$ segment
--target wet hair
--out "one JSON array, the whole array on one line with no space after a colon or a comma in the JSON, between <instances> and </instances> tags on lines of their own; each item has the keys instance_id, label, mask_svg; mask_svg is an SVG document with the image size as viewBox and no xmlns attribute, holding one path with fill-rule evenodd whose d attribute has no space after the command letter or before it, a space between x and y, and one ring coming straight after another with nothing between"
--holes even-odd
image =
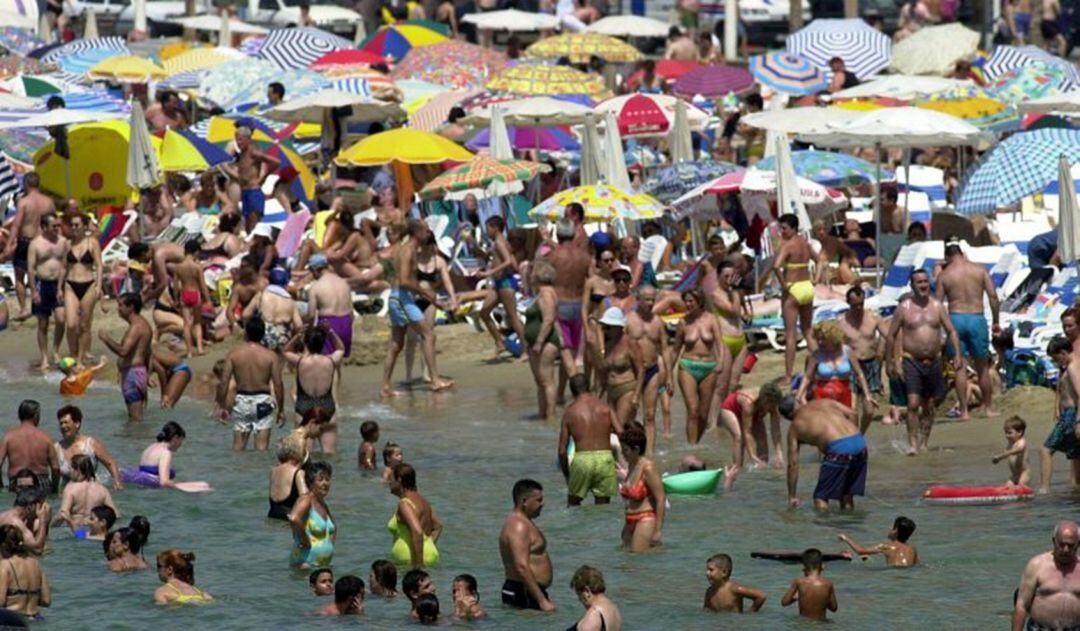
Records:
<instances>
[{"instance_id":1,"label":"wet hair","mask_svg":"<svg viewBox=\"0 0 1080 631\"><path fill-rule=\"evenodd\" d=\"M119 537L121 542L126 546L132 554L140 554L144 541L139 532L129 527L123 527L116 530L113 534L114 537Z\"/></svg>"},{"instance_id":2,"label":"wet hair","mask_svg":"<svg viewBox=\"0 0 1080 631\"><path fill-rule=\"evenodd\" d=\"M779 216L778 221L780 224L785 225L792 229L797 231L799 228L799 221L797 215L790 213L786 213Z\"/></svg>"},{"instance_id":3,"label":"wet hair","mask_svg":"<svg viewBox=\"0 0 1080 631\"><path fill-rule=\"evenodd\" d=\"M410 601L414 601L418 593L420 584L424 578L430 578L430 575L424 570L416 568L408 571L402 579L402 591Z\"/></svg>"},{"instance_id":4,"label":"wet hair","mask_svg":"<svg viewBox=\"0 0 1080 631\"><path fill-rule=\"evenodd\" d=\"M83 454L79 454L72 457L70 462L70 466L73 471L78 471L84 480L92 480L96 479L96 474L93 461L90 457Z\"/></svg>"},{"instance_id":5,"label":"wet hair","mask_svg":"<svg viewBox=\"0 0 1080 631\"><path fill-rule=\"evenodd\" d=\"M83 421L83 413L79 407L72 405L65 405L57 410L56 416L57 420L61 420L64 416L70 416L73 422L80 426Z\"/></svg>"},{"instance_id":6,"label":"wet hair","mask_svg":"<svg viewBox=\"0 0 1080 631\"><path fill-rule=\"evenodd\" d=\"M309 583L312 587L318 582L320 575L324 574L329 574L333 579L333 573L331 569L327 568L320 568L311 572L309 576Z\"/></svg>"},{"instance_id":7,"label":"wet hair","mask_svg":"<svg viewBox=\"0 0 1080 631\"><path fill-rule=\"evenodd\" d=\"M404 489L413 491L417 490L416 473L415 468L408 464L403 462L394 466L393 471L393 478L399 482Z\"/></svg>"},{"instance_id":8,"label":"wet hair","mask_svg":"<svg viewBox=\"0 0 1080 631\"><path fill-rule=\"evenodd\" d=\"M20 421L31 420L36 420L40 418L40 405L36 400L26 399L21 402L18 408L18 417Z\"/></svg>"},{"instance_id":9,"label":"wet hair","mask_svg":"<svg viewBox=\"0 0 1080 631\"><path fill-rule=\"evenodd\" d=\"M865 298L865 292L860 285L857 284L852 286L846 291L846 297L849 301L853 297Z\"/></svg>"},{"instance_id":10,"label":"wet hair","mask_svg":"<svg viewBox=\"0 0 1080 631\"><path fill-rule=\"evenodd\" d=\"M516 481L512 489L512 497L515 507L528 496L535 492L542 492L543 488L540 483L532 479L525 478Z\"/></svg>"},{"instance_id":11,"label":"wet hair","mask_svg":"<svg viewBox=\"0 0 1080 631\"><path fill-rule=\"evenodd\" d=\"M776 381L771 381L762 385L759 390L758 401L769 404L778 405L783 400L784 396L783 392Z\"/></svg>"},{"instance_id":12,"label":"wet hair","mask_svg":"<svg viewBox=\"0 0 1080 631\"><path fill-rule=\"evenodd\" d=\"M194 568L193 564L196 558L194 552L183 552L177 549L167 549L158 553L156 559L158 564L164 567L172 569L175 577L184 582L190 584L194 584Z\"/></svg>"},{"instance_id":13,"label":"wet hair","mask_svg":"<svg viewBox=\"0 0 1080 631\"><path fill-rule=\"evenodd\" d=\"M371 573L382 589L396 592L397 588L397 567L391 562L384 559L375 560L371 565Z\"/></svg>"},{"instance_id":14,"label":"wet hair","mask_svg":"<svg viewBox=\"0 0 1080 631\"><path fill-rule=\"evenodd\" d=\"M915 522L906 516L900 516L895 519L893 527L896 531L896 537L898 542L906 543L910 537L914 532L916 528Z\"/></svg>"},{"instance_id":15,"label":"wet hair","mask_svg":"<svg viewBox=\"0 0 1080 631\"><path fill-rule=\"evenodd\" d=\"M18 527L8 524L0 525L0 553L5 559L19 554L23 549L23 536L21 531Z\"/></svg>"},{"instance_id":16,"label":"wet hair","mask_svg":"<svg viewBox=\"0 0 1080 631\"><path fill-rule=\"evenodd\" d=\"M193 239L188 241L184 244L183 248L185 255L195 255L201 251L202 244L200 239Z\"/></svg>"},{"instance_id":17,"label":"wet hair","mask_svg":"<svg viewBox=\"0 0 1080 631\"><path fill-rule=\"evenodd\" d=\"M557 276L555 268L547 261L541 260L534 263L532 273L535 284L548 286L553 284Z\"/></svg>"},{"instance_id":18,"label":"wet hair","mask_svg":"<svg viewBox=\"0 0 1080 631\"><path fill-rule=\"evenodd\" d=\"M231 233L240 223L241 217L238 213L232 212L220 214L218 224L218 233Z\"/></svg>"},{"instance_id":19,"label":"wet hair","mask_svg":"<svg viewBox=\"0 0 1080 631\"><path fill-rule=\"evenodd\" d=\"M602 573L596 568L587 565L583 565L575 571L570 583L571 588L577 593L581 593L587 589L594 594L603 594L606 590L606 585Z\"/></svg>"},{"instance_id":20,"label":"wet hair","mask_svg":"<svg viewBox=\"0 0 1080 631\"><path fill-rule=\"evenodd\" d=\"M589 391L588 380L586 376L582 373L577 373L570 378L569 382L572 395L575 398Z\"/></svg>"},{"instance_id":21,"label":"wet hair","mask_svg":"<svg viewBox=\"0 0 1080 631\"><path fill-rule=\"evenodd\" d=\"M128 527L140 535L141 545L145 545L149 538L151 531L150 521L145 516L137 515L130 520Z\"/></svg>"},{"instance_id":22,"label":"wet hair","mask_svg":"<svg viewBox=\"0 0 1080 631\"><path fill-rule=\"evenodd\" d=\"M379 430L379 426L377 422L368 420L362 423L360 427L360 432L364 441L369 442L375 442L378 438Z\"/></svg>"},{"instance_id":23,"label":"wet hair","mask_svg":"<svg viewBox=\"0 0 1080 631\"><path fill-rule=\"evenodd\" d=\"M332 420L332 416L328 410L320 406L316 406L305 411L301 416L298 426L304 427L310 424L319 425L323 425L328 423Z\"/></svg>"},{"instance_id":24,"label":"wet hair","mask_svg":"<svg viewBox=\"0 0 1080 631\"><path fill-rule=\"evenodd\" d=\"M477 595L478 591L478 584L476 578L470 574L460 574L455 576L452 583L457 583L459 582L464 583L470 594Z\"/></svg>"},{"instance_id":25,"label":"wet hair","mask_svg":"<svg viewBox=\"0 0 1080 631\"><path fill-rule=\"evenodd\" d=\"M102 543L103 551L105 556L107 560L111 559L111 542L115 535L115 531L107 531L104 536Z\"/></svg>"},{"instance_id":26,"label":"wet hair","mask_svg":"<svg viewBox=\"0 0 1080 631\"><path fill-rule=\"evenodd\" d=\"M585 210L583 205L578 202L572 202L565 207L564 216L570 219L583 222L585 218Z\"/></svg>"},{"instance_id":27,"label":"wet hair","mask_svg":"<svg viewBox=\"0 0 1080 631\"><path fill-rule=\"evenodd\" d=\"M94 518L104 522L106 531L110 530L116 522L116 512L111 507L104 505L94 507L90 512Z\"/></svg>"},{"instance_id":28,"label":"wet hair","mask_svg":"<svg viewBox=\"0 0 1080 631\"><path fill-rule=\"evenodd\" d=\"M303 466L305 482L310 489L320 474L324 475L328 479L332 478L333 469L330 463L323 461L310 461Z\"/></svg>"},{"instance_id":29,"label":"wet hair","mask_svg":"<svg viewBox=\"0 0 1080 631\"><path fill-rule=\"evenodd\" d=\"M1014 415L1004 421L1004 429L1008 429L1016 431L1023 435L1026 431L1026 421L1022 418L1016 415Z\"/></svg>"},{"instance_id":30,"label":"wet hair","mask_svg":"<svg viewBox=\"0 0 1080 631\"><path fill-rule=\"evenodd\" d=\"M635 449L642 456L646 451L647 437L644 429L638 422L629 422L626 426L620 436L620 440L626 447Z\"/></svg>"},{"instance_id":31,"label":"wet hair","mask_svg":"<svg viewBox=\"0 0 1080 631\"><path fill-rule=\"evenodd\" d=\"M844 342L845 338L843 331L835 321L829 320L825 320L814 325L812 329L815 339L820 343L827 341L838 346L842 346Z\"/></svg>"},{"instance_id":32,"label":"wet hair","mask_svg":"<svg viewBox=\"0 0 1080 631\"><path fill-rule=\"evenodd\" d=\"M139 294L132 292L122 294L118 299L118 302L138 313L142 311L143 303Z\"/></svg>"},{"instance_id":33,"label":"wet hair","mask_svg":"<svg viewBox=\"0 0 1080 631\"><path fill-rule=\"evenodd\" d=\"M395 451L403 451L401 447L396 442L388 441L384 446L382 454L384 465L389 466L390 459Z\"/></svg>"},{"instance_id":34,"label":"wet hair","mask_svg":"<svg viewBox=\"0 0 1080 631\"><path fill-rule=\"evenodd\" d=\"M486 226L494 228L500 232L505 231L505 222L501 216L495 215L488 218L485 223Z\"/></svg>"},{"instance_id":35,"label":"wet hair","mask_svg":"<svg viewBox=\"0 0 1080 631\"><path fill-rule=\"evenodd\" d=\"M439 601L435 594L422 594L414 602L414 608L420 623L425 625L436 624L440 614Z\"/></svg>"},{"instance_id":36,"label":"wet hair","mask_svg":"<svg viewBox=\"0 0 1080 631\"><path fill-rule=\"evenodd\" d=\"M169 442L175 438L186 438L186 432L179 424L173 421L169 421L164 424L161 430L157 435L156 440L158 442Z\"/></svg>"},{"instance_id":37,"label":"wet hair","mask_svg":"<svg viewBox=\"0 0 1080 631\"><path fill-rule=\"evenodd\" d=\"M802 555L802 563L805 569L818 571L822 570L823 562L823 556L821 551L816 548L809 548L804 551Z\"/></svg>"},{"instance_id":38,"label":"wet hair","mask_svg":"<svg viewBox=\"0 0 1080 631\"><path fill-rule=\"evenodd\" d=\"M731 557L728 554L720 553L712 556L707 560L707 564L711 564L730 575L733 568L733 562Z\"/></svg>"},{"instance_id":39,"label":"wet hair","mask_svg":"<svg viewBox=\"0 0 1080 631\"><path fill-rule=\"evenodd\" d=\"M363 594L365 587L363 580L354 575L345 575L335 581L334 590L334 600L336 604L345 603Z\"/></svg>"},{"instance_id":40,"label":"wet hair","mask_svg":"<svg viewBox=\"0 0 1080 631\"><path fill-rule=\"evenodd\" d=\"M17 491L14 503L14 507L30 508L46 500L46 495L44 490L39 487L26 487Z\"/></svg>"}]
</instances>

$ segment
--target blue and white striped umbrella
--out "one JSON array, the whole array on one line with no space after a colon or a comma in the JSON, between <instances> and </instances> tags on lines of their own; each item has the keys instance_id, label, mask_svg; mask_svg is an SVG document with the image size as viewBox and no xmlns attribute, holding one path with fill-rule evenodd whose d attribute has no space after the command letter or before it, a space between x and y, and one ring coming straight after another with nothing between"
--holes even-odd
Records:
<instances>
[{"instance_id":1,"label":"blue and white striped umbrella","mask_svg":"<svg viewBox=\"0 0 1080 631\"><path fill-rule=\"evenodd\" d=\"M1064 154L1071 163L1080 162L1080 130L1055 128L1017 133L998 144L977 161L968 172L960 189L956 206L959 213L969 215L988 213L1018 203L1025 197L1043 190L1049 183L1058 177L1059 157Z\"/></svg>"},{"instance_id":2,"label":"blue and white striped umbrella","mask_svg":"<svg viewBox=\"0 0 1080 631\"><path fill-rule=\"evenodd\" d=\"M305 69L322 56L338 50L353 48L352 43L340 37L316 28L306 27L294 27L271 31L256 56L269 61L282 69Z\"/></svg>"},{"instance_id":3,"label":"blue and white striped umbrella","mask_svg":"<svg viewBox=\"0 0 1080 631\"><path fill-rule=\"evenodd\" d=\"M101 92L84 90L82 91L68 91L56 95L64 99L66 109L73 110L124 113L130 112L130 106L123 101ZM37 107L0 109L0 123L16 122L32 116L40 115L46 112L45 99L39 99L40 103Z\"/></svg>"},{"instance_id":4,"label":"blue and white striped umbrella","mask_svg":"<svg viewBox=\"0 0 1080 631\"><path fill-rule=\"evenodd\" d=\"M758 82L777 91L794 95L804 95L824 91L829 86L825 74L806 58L800 56L782 52L773 52L751 57L749 61L749 70Z\"/></svg>"},{"instance_id":5,"label":"blue and white striped umbrella","mask_svg":"<svg viewBox=\"0 0 1080 631\"><path fill-rule=\"evenodd\" d=\"M1033 63L1042 63L1059 68L1064 72L1070 84L1065 86L1065 90L1080 87L1080 69L1075 65L1038 47L1031 45L1020 47L1003 45L996 47L984 67L985 76L991 81L1013 70L1027 66Z\"/></svg>"},{"instance_id":6,"label":"blue and white striped umbrella","mask_svg":"<svg viewBox=\"0 0 1080 631\"><path fill-rule=\"evenodd\" d=\"M170 76L157 84L158 89L167 89L178 90L197 89L200 85L207 73L208 69L202 69L198 70L192 70L179 73Z\"/></svg>"},{"instance_id":7,"label":"blue and white striped umbrella","mask_svg":"<svg viewBox=\"0 0 1080 631\"><path fill-rule=\"evenodd\" d=\"M46 63L60 64L62 58L95 49L103 49L120 51L116 54L132 54L123 38L118 36L96 38L75 40L52 50L42 56L41 60Z\"/></svg>"},{"instance_id":8,"label":"blue and white striped umbrella","mask_svg":"<svg viewBox=\"0 0 1080 631\"><path fill-rule=\"evenodd\" d=\"M372 96L370 84L366 79L358 78L352 78L338 79L333 81L330 86L333 89L352 94L364 96Z\"/></svg>"},{"instance_id":9,"label":"blue and white striped umbrella","mask_svg":"<svg viewBox=\"0 0 1080 631\"><path fill-rule=\"evenodd\" d=\"M856 75L860 80L873 76L887 67L891 58L891 39L859 19L816 19L807 26L788 38L786 45L787 53L803 56L820 69L827 70L829 60L837 56L844 60L846 69Z\"/></svg>"}]
</instances>

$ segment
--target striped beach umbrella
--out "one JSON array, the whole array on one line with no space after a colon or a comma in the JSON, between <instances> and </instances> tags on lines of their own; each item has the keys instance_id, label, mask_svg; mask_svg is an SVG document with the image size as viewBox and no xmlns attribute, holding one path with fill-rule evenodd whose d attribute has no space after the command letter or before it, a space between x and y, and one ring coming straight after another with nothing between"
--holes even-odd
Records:
<instances>
[{"instance_id":1,"label":"striped beach umbrella","mask_svg":"<svg viewBox=\"0 0 1080 631\"><path fill-rule=\"evenodd\" d=\"M103 49L120 51L116 54L132 54L126 44L124 38L117 36L110 36L87 39L78 39L50 50L41 57L42 62L58 64L60 59L95 49Z\"/></svg>"},{"instance_id":2,"label":"striped beach umbrella","mask_svg":"<svg viewBox=\"0 0 1080 631\"><path fill-rule=\"evenodd\" d=\"M499 160L486 156L477 156L468 162L443 173L427 184L419 193L423 199L437 199L449 193L461 192L473 189L487 189L494 184L505 184L530 180L540 173L550 171L550 166L529 161L515 160Z\"/></svg>"},{"instance_id":3,"label":"striped beach umbrella","mask_svg":"<svg viewBox=\"0 0 1080 631\"><path fill-rule=\"evenodd\" d=\"M557 151L577 151L581 150L581 146L568 127L511 127L507 128L512 149L523 151L528 150ZM473 150L490 147L491 137L491 127L480 131L466 143L466 147Z\"/></svg>"},{"instance_id":4,"label":"striped beach umbrella","mask_svg":"<svg viewBox=\"0 0 1080 631\"><path fill-rule=\"evenodd\" d=\"M996 47L984 67L984 72L987 78L992 81L1011 71L1035 64L1042 64L1060 69L1066 76L1068 83L1065 90L1080 87L1080 69L1068 61L1045 51L1038 47L1031 45L1019 47L1002 45Z\"/></svg>"},{"instance_id":5,"label":"striped beach umbrella","mask_svg":"<svg viewBox=\"0 0 1080 631\"><path fill-rule=\"evenodd\" d=\"M844 60L846 69L854 74L861 80L877 74L888 66L891 58L891 40L884 34L870 26L860 18L847 19L816 19L804 28L787 38L786 47L788 53L803 56L820 69L827 70L830 58L838 57Z\"/></svg>"},{"instance_id":6,"label":"striped beach umbrella","mask_svg":"<svg viewBox=\"0 0 1080 631\"><path fill-rule=\"evenodd\" d=\"M821 70L804 57L783 52L774 52L753 56L749 59L749 69L754 78L760 83L776 91L794 95L801 95L817 93L825 90L828 86L828 80Z\"/></svg>"},{"instance_id":7,"label":"striped beach umbrella","mask_svg":"<svg viewBox=\"0 0 1080 631\"><path fill-rule=\"evenodd\" d=\"M310 27L293 27L274 30L269 33L256 56L269 61L280 69L306 69L318 59L329 53L352 48L352 43L340 37L319 29Z\"/></svg>"},{"instance_id":8,"label":"striped beach umbrella","mask_svg":"<svg viewBox=\"0 0 1080 631\"><path fill-rule=\"evenodd\" d=\"M204 70L235 60L244 58L244 55L235 49L226 47L218 47L216 48L195 48L163 60L162 65L168 74L170 78L181 73Z\"/></svg>"},{"instance_id":9,"label":"striped beach umbrella","mask_svg":"<svg viewBox=\"0 0 1080 631\"><path fill-rule=\"evenodd\" d=\"M381 28L359 44L358 48L383 58L390 57L397 61L403 59L409 51L416 47L421 47L446 41L447 37L437 32L418 25L401 24L388 26Z\"/></svg>"},{"instance_id":10,"label":"striped beach umbrella","mask_svg":"<svg viewBox=\"0 0 1080 631\"><path fill-rule=\"evenodd\" d=\"M674 83L672 89L675 94L687 98L692 98L699 95L708 98L713 98L725 95L729 93L739 93L751 89L754 84L754 77L743 68L726 65L710 65L691 70L678 78Z\"/></svg>"},{"instance_id":11,"label":"striped beach umbrella","mask_svg":"<svg viewBox=\"0 0 1080 631\"><path fill-rule=\"evenodd\" d=\"M198 136L193 131L168 129L163 133L157 135L162 139L158 149L158 158L161 170L166 172L183 171L202 171L233 160L232 156L219 147Z\"/></svg>"},{"instance_id":12,"label":"striped beach umbrella","mask_svg":"<svg viewBox=\"0 0 1080 631\"><path fill-rule=\"evenodd\" d=\"M998 144L980 158L970 169L960 188L956 208L959 213L969 215L990 213L1017 203L1027 196L1043 190L1058 174L1058 160L1063 155L1072 163L1080 162L1080 130L1058 129L1041 129L1033 131L1016 133Z\"/></svg>"}]
</instances>

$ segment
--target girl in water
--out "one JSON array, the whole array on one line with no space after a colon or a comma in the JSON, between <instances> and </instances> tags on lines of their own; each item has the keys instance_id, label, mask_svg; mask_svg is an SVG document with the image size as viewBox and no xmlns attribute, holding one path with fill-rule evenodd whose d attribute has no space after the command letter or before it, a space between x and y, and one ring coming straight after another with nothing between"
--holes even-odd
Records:
<instances>
[{"instance_id":1,"label":"girl in water","mask_svg":"<svg viewBox=\"0 0 1080 631\"><path fill-rule=\"evenodd\" d=\"M190 552L184 552L174 549L170 549L160 552L157 556L157 569L159 578L163 584L154 593L155 604L201 604L213 602L213 597L208 593L199 589L194 586L194 566L195 554Z\"/></svg>"},{"instance_id":2,"label":"girl in water","mask_svg":"<svg viewBox=\"0 0 1080 631\"><path fill-rule=\"evenodd\" d=\"M834 321L824 321L813 326L813 335L819 346L816 351L807 355L805 374L796 396L797 401L802 405L806 403L811 386L814 399L832 399L854 410L852 391L852 382L856 380L864 399L863 404L869 409L877 405L873 398L862 370L860 362L851 360L851 351L844 343L845 337L842 329Z\"/></svg>"},{"instance_id":3,"label":"girl in water","mask_svg":"<svg viewBox=\"0 0 1080 631\"><path fill-rule=\"evenodd\" d=\"M644 456L647 446L647 439L643 426L633 421L624 430L620 438L622 450L628 466L628 474L625 482L620 490L620 494L626 501L625 524L622 533L623 544L632 552L642 552L660 544L662 536L661 531L665 514L665 491L655 464L652 460Z\"/></svg>"},{"instance_id":4,"label":"girl in water","mask_svg":"<svg viewBox=\"0 0 1080 631\"><path fill-rule=\"evenodd\" d=\"M140 571L150 568L140 552L146 541L139 531L129 526L120 528L109 533L103 542L104 547L111 571L116 572Z\"/></svg>"},{"instance_id":5,"label":"girl in water","mask_svg":"<svg viewBox=\"0 0 1080 631\"><path fill-rule=\"evenodd\" d=\"M407 567L429 567L439 564L439 554L436 545L443 527L430 504L417 490L415 469L407 463L400 463L393 467L393 477L389 486L391 493L400 499L395 513L388 523L387 528L394 538L391 554L392 559L396 565Z\"/></svg>"},{"instance_id":6,"label":"girl in water","mask_svg":"<svg viewBox=\"0 0 1080 631\"><path fill-rule=\"evenodd\" d=\"M69 216L68 221L71 236L70 247L66 258L67 268L63 293L65 320L70 355L75 358L79 368L90 362L89 355L94 308L103 295L102 288L103 269L100 246L97 238L89 236L86 216L78 213Z\"/></svg>"},{"instance_id":7,"label":"girl in water","mask_svg":"<svg viewBox=\"0 0 1080 631\"><path fill-rule=\"evenodd\" d=\"M70 482L64 487L60 509L53 523L54 526L66 523L74 533L80 530L84 531L91 518L91 511L98 506L107 506L116 513L118 512L108 489L95 479L95 474L91 458L81 454L73 457L71 461Z\"/></svg>"},{"instance_id":8,"label":"girl in water","mask_svg":"<svg viewBox=\"0 0 1080 631\"><path fill-rule=\"evenodd\" d=\"M0 564L0 598L3 598L3 608L33 620L44 620L39 608L51 606L51 590L38 559L28 555L24 546L22 534L18 528L11 525L0 525L0 556L3 560Z\"/></svg>"},{"instance_id":9,"label":"girl in water","mask_svg":"<svg viewBox=\"0 0 1080 631\"><path fill-rule=\"evenodd\" d=\"M329 566L332 560L334 544L336 540L336 527L329 509L325 502L331 486L332 468L330 464L325 462L308 462L304 468L304 478L309 491L299 497L288 516L288 520L292 526L294 541L290 564L300 569L310 569Z\"/></svg>"},{"instance_id":10,"label":"girl in water","mask_svg":"<svg viewBox=\"0 0 1080 631\"><path fill-rule=\"evenodd\" d=\"M158 434L155 442L146 448L142 453L138 469L125 469L120 473L126 482L149 487L174 488L189 492L198 492L211 490L206 482L176 482L175 471L171 466L173 456L181 447L186 437L186 431L178 424L171 421L166 423Z\"/></svg>"},{"instance_id":11,"label":"girl in water","mask_svg":"<svg viewBox=\"0 0 1080 631\"><path fill-rule=\"evenodd\" d=\"M722 335L719 323L714 315L706 311L702 291L693 288L681 294L686 310L685 318L678 325L674 346L677 350L678 381L686 407L686 429L687 439L690 444L698 444L707 427L708 405L712 400L718 378L722 375L728 351L721 341Z\"/></svg>"}]
</instances>

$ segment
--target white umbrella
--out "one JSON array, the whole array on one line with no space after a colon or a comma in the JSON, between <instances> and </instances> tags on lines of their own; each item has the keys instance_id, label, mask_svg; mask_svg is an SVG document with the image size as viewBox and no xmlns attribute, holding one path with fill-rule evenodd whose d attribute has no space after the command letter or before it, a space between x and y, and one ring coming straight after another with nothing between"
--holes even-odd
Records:
<instances>
[{"instance_id":1,"label":"white umbrella","mask_svg":"<svg viewBox=\"0 0 1080 631\"><path fill-rule=\"evenodd\" d=\"M776 189L777 197L777 211L779 215L790 213L795 214L798 219L801 232L808 232L810 228L810 220L799 190L799 186L792 161L789 140L781 135L775 138L777 185Z\"/></svg>"},{"instance_id":2,"label":"white umbrella","mask_svg":"<svg viewBox=\"0 0 1080 631\"><path fill-rule=\"evenodd\" d=\"M1059 258L1066 263L1080 259L1080 206L1077 202L1075 187L1069 162L1066 156L1061 155L1059 166L1059 213L1058 236L1058 250Z\"/></svg>"},{"instance_id":3,"label":"white umbrella","mask_svg":"<svg viewBox=\"0 0 1080 631\"><path fill-rule=\"evenodd\" d=\"M502 110L504 120L507 125L518 127L539 127L582 124L592 109L584 105L547 96L538 96L503 102L473 110L461 121L462 125L481 127L491 125L492 111L496 106Z\"/></svg>"},{"instance_id":4,"label":"white umbrella","mask_svg":"<svg viewBox=\"0 0 1080 631\"><path fill-rule=\"evenodd\" d=\"M580 182L582 186L592 185L598 183L600 178L599 154L600 142L594 113L588 113L585 118L582 136L580 166Z\"/></svg>"},{"instance_id":5,"label":"white umbrella","mask_svg":"<svg viewBox=\"0 0 1080 631\"><path fill-rule=\"evenodd\" d=\"M148 33L148 27L146 7L146 0L133 0L133 10L134 14L133 21L133 30Z\"/></svg>"},{"instance_id":6,"label":"white umbrella","mask_svg":"<svg viewBox=\"0 0 1080 631\"><path fill-rule=\"evenodd\" d=\"M178 24L187 29L215 32L219 32L225 27L230 34L251 34L255 35L269 33L268 29L225 16L205 14L196 16L172 18L166 21Z\"/></svg>"},{"instance_id":7,"label":"white umbrella","mask_svg":"<svg viewBox=\"0 0 1080 631\"><path fill-rule=\"evenodd\" d=\"M694 159L691 133L688 120L686 102L680 99L676 106L674 121L668 136L668 144L672 162L690 161Z\"/></svg>"},{"instance_id":8,"label":"white umbrella","mask_svg":"<svg viewBox=\"0 0 1080 631\"><path fill-rule=\"evenodd\" d=\"M560 21L558 16L528 12L512 9L497 11L469 14L462 17L462 22L474 24L478 29L497 31L519 31L523 32L559 29Z\"/></svg>"},{"instance_id":9,"label":"white umbrella","mask_svg":"<svg viewBox=\"0 0 1080 631\"><path fill-rule=\"evenodd\" d=\"M618 15L603 18L588 26L585 32L596 33L617 37L665 38L669 35L670 24L647 17L632 15Z\"/></svg>"},{"instance_id":10,"label":"white umbrella","mask_svg":"<svg viewBox=\"0 0 1080 631\"><path fill-rule=\"evenodd\" d=\"M748 114L740 118L740 122L750 126L772 131L791 134L802 134L821 133L827 131L830 124L848 122L856 119L864 113L835 107L801 107L789 109L770 110Z\"/></svg>"},{"instance_id":11,"label":"white umbrella","mask_svg":"<svg viewBox=\"0 0 1080 631\"><path fill-rule=\"evenodd\" d=\"M40 19L45 19L44 14L39 15L37 3L20 0L0 0L0 27L12 26L32 31L39 25ZM39 37L44 40L48 40L39 33Z\"/></svg>"},{"instance_id":12,"label":"white umbrella","mask_svg":"<svg viewBox=\"0 0 1080 631\"><path fill-rule=\"evenodd\" d=\"M851 88L837 92L831 95L832 100L883 97L892 98L900 100L910 100L919 96L959 88L970 87L974 84L970 81L928 76L889 75L865 82Z\"/></svg>"},{"instance_id":13,"label":"white umbrella","mask_svg":"<svg viewBox=\"0 0 1080 631\"><path fill-rule=\"evenodd\" d=\"M326 113L335 108L352 107L352 113L347 120L358 121L381 121L393 118L402 118L407 114L398 104L374 99L367 96L349 93L334 89L325 89L314 93L291 100L273 107L264 114L268 117L277 120L292 122L322 123Z\"/></svg>"},{"instance_id":14,"label":"white umbrella","mask_svg":"<svg viewBox=\"0 0 1080 631\"><path fill-rule=\"evenodd\" d=\"M1080 90L1073 91L1052 95L1020 103L1019 108L1020 113L1058 113L1075 114L1080 112Z\"/></svg>"},{"instance_id":15,"label":"white umbrella","mask_svg":"<svg viewBox=\"0 0 1080 631\"><path fill-rule=\"evenodd\" d=\"M614 112L609 111L606 115L605 123L604 152L602 170L601 174L605 182L611 186L626 191L632 190L626 164L624 150L616 121Z\"/></svg>"},{"instance_id":16,"label":"white umbrella","mask_svg":"<svg viewBox=\"0 0 1080 631\"><path fill-rule=\"evenodd\" d=\"M857 118L846 122L827 125L825 131L816 133L799 133L799 140L818 146L841 148L859 147L906 148L921 146L954 146L977 145L985 138L978 128L957 117L927 109L911 107L895 107L860 113Z\"/></svg>"},{"instance_id":17,"label":"white umbrella","mask_svg":"<svg viewBox=\"0 0 1080 631\"><path fill-rule=\"evenodd\" d=\"M493 116L491 122L489 152L492 157L498 160L506 160L513 159L513 151L507 127L504 121L501 108L495 107L493 111Z\"/></svg>"},{"instance_id":18,"label":"white umbrella","mask_svg":"<svg viewBox=\"0 0 1080 631\"><path fill-rule=\"evenodd\" d=\"M36 109L42 106L42 100L38 98L33 98L7 92L0 92L0 109Z\"/></svg>"},{"instance_id":19,"label":"white umbrella","mask_svg":"<svg viewBox=\"0 0 1080 631\"><path fill-rule=\"evenodd\" d=\"M0 130L26 128L39 128L70 125L74 124L98 122L113 119L123 118L123 114L112 112L108 112L84 110L72 110L60 108L14 121L4 123L0 123Z\"/></svg>"},{"instance_id":20,"label":"white umbrella","mask_svg":"<svg viewBox=\"0 0 1080 631\"><path fill-rule=\"evenodd\" d=\"M129 139L126 182L132 189L141 190L151 188L161 180L161 170L152 144L143 109L141 103L134 99L131 113Z\"/></svg>"},{"instance_id":21,"label":"white umbrella","mask_svg":"<svg viewBox=\"0 0 1080 631\"><path fill-rule=\"evenodd\" d=\"M88 9L84 11L85 15L85 27L83 37L83 39L88 40L99 38L98 24L97 26L96 13L92 10Z\"/></svg>"},{"instance_id":22,"label":"white umbrella","mask_svg":"<svg viewBox=\"0 0 1080 631\"><path fill-rule=\"evenodd\" d=\"M942 25L924 27L893 45L890 68L897 73L912 75L945 75L953 70L957 61L971 58L977 50L979 41L979 33L956 22Z\"/></svg>"}]
</instances>

